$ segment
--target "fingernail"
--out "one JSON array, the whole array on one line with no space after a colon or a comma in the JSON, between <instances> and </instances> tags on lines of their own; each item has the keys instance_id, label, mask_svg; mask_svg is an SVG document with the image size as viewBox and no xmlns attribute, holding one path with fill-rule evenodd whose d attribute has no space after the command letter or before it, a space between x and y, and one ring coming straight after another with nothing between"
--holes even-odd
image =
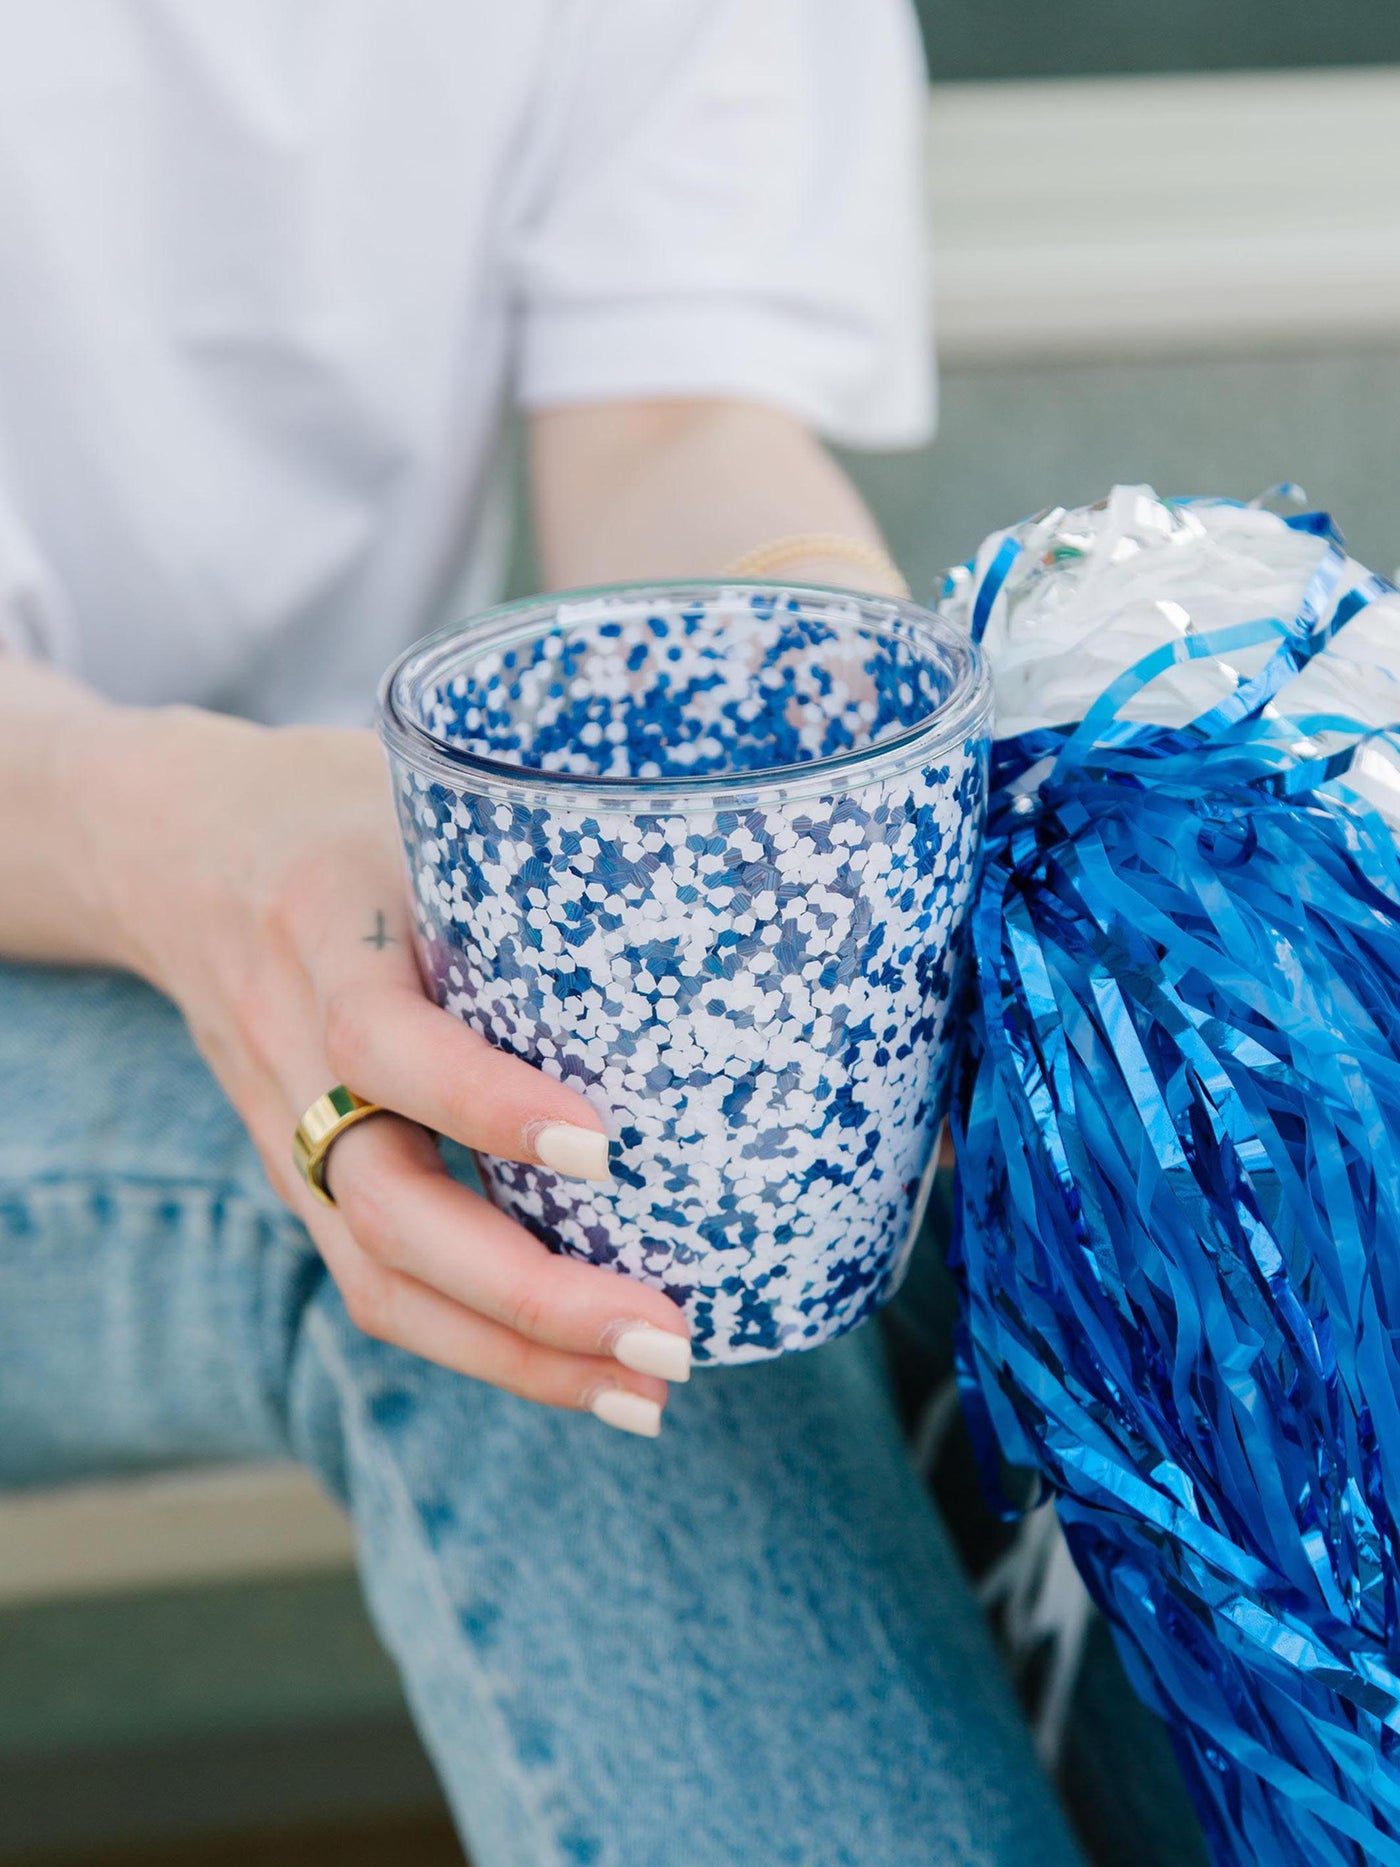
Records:
<instances>
[{"instance_id":1,"label":"fingernail","mask_svg":"<svg viewBox=\"0 0 1400 1867\"><path fill-rule=\"evenodd\" d=\"M654 1438L660 1434L662 1409L657 1402L627 1390L618 1388L605 1388L594 1397L590 1409L597 1418L607 1425L632 1434Z\"/></svg>"},{"instance_id":2,"label":"fingernail","mask_svg":"<svg viewBox=\"0 0 1400 1867\"><path fill-rule=\"evenodd\" d=\"M612 1342L612 1352L616 1359L629 1368L673 1382L687 1382L691 1371L691 1349L689 1341L684 1336L644 1324L632 1324L621 1330Z\"/></svg>"},{"instance_id":3,"label":"fingernail","mask_svg":"<svg viewBox=\"0 0 1400 1867\"><path fill-rule=\"evenodd\" d=\"M532 1149L542 1164L568 1176L591 1180L607 1180L611 1178L608 1156L608 1139L605 1134L569 1123L555 1122L542 1125L531 1138Z\"/></svg>"}]
</instances>

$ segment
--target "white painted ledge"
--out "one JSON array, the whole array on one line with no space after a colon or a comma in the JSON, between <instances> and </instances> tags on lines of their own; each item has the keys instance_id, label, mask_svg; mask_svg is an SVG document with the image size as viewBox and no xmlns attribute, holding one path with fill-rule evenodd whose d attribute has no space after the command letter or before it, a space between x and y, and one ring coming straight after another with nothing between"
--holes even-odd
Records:
<instances>
[{"instance_id":1,"label":"white painted ledge","mask_svg":"<svg viewBox=\"0 0 1400 1867\"><path fill-rule=\"evenodd\" d=\"M346 1518L303 1470L281 1464L217 1469L0 1496L0 1608L24 1602L257 1577L343 1570L353 1564L353 1543Z\"/></svg>"},{"instance_id":2,"label":"white painted ledge","mask_svg":"<svg viewBox=\"0 0 1400 1867\"><path fill-rule=\"evenodd\" d=\"M939 348L945 360L1274 347L1400 339L1400 66L1367 70L945 85L933 88L930 115L930 190Z\"/></svg>"}]
</instances>

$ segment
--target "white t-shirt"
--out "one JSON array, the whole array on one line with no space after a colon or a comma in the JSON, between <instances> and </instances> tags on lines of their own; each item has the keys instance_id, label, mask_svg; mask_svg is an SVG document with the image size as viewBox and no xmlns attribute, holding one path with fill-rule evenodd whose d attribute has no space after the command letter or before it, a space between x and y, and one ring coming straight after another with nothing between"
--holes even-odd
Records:
<instances>
[{"instance_id":1,"label":"white t-shirt","mask_svg":"<svg viewBox=\"0 0 1400 1867\"><path fill-rule=\"evenodd\" d=\"M504 532L490 491L504 408L653 394L746 394L794 410L831 438L860 445L915 444L930 430L932 393L919 189L922 64L905 0L135 0L0 0L0 643L54 659L119 699L200 703L268 720L367 721L379 672L403 644L494 594Z\"/></svg>"}]
</instances>

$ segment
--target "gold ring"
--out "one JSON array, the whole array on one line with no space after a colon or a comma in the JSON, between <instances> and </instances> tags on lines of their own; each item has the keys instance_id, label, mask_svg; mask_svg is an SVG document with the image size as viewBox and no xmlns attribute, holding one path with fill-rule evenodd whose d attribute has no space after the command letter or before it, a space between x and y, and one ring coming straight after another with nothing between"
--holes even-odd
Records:
<instances>
[{"instance_id":1,"label":"gold ring","mask_svg":"<svg viewBox=\"0 0 1400 1867\"><path fill-rule=\"evenodd\" d=\"M320 1097L305 1111L293 1135L292 1152L297 1168L315 1197L324 1205L333 1206L337 1203L324 1183L325 1165L331 1147L344 1131L368 1117L385 1111L380 1106L363 1099L340 1083Z\"/></svg>"}]
</instances>

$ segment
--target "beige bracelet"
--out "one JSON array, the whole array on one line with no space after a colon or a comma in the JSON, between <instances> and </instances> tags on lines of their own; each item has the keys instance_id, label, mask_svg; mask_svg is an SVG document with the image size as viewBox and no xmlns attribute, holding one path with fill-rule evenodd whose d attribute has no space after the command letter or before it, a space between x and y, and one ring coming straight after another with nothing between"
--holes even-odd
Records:
<instances>
[{"instance_id":1,"label":"beige bracelet","mask_svg":"<svg viewBox=\"0 0 1400 1867\"><path fill-rule=\"evenodd\" d=\"M840 533L790 534L746 553L729 565L724 575L736 578L765 578L783 565L799 559L840 559L862 568L894 584L902 595L909 596L908 584L889 553L879 546Z\"/></svg>"}]
</instances>

